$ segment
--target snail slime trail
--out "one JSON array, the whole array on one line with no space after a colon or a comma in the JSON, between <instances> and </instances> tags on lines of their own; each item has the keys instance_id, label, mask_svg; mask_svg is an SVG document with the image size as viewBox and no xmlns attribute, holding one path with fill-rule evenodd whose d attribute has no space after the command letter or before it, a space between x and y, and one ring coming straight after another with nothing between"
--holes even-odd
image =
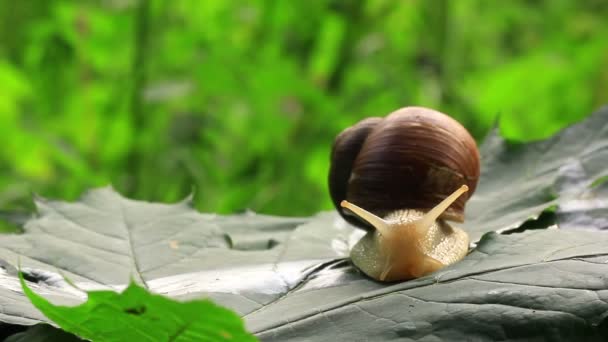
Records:
<instances>
[{"instance_id":1,"label":"snail slime trail","mask_svg":"<svg viewBox=\"0 0 608 342\"><path fill-rule=\"evenodd\" d=\"M372 118L366 119L346 129L336 137L332 150L329 177L330 196L339 213L349 222L368 232L353 248L350 254L353 264L370 277L382 281L396 281L420 277L457 262L467 255L469 243L468 234L460 228L449 225L446 220L464 222L464 205L475 190L480 171L479 154L475 141L466 129L452 118L435 110L419 107L406 107L391 113L386 118Z\"/></svg>"}]
</instances>

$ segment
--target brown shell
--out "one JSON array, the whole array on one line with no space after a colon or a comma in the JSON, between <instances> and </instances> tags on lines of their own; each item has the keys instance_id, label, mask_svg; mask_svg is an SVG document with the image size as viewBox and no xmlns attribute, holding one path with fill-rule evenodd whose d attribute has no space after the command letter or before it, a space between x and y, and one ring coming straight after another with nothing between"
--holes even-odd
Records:
<instances>
[{"instance_id":1,"label":"brown shell","mask_svg":"<svg viewBox=\"0 0 608 342\"><path fill-rule=\"evenodd\" d=\"M425 212L431 209L463 184L469 185L468 193L460 197L440 218L463 223L465 203L475 191L480 172L479 154L475 140L463 126L451 117L431 109L420 107L405 107L391 113L385 118L372 118L366 119L345 130L337 136L332 149L331 164L329 179L330 194L333 202L340 213L347 221L362 226L359 220L344 211L340 206L340 202L345 199L379 216L384 216L395 210L406 209L415 209Z\"/></svg>"}]
</instances>

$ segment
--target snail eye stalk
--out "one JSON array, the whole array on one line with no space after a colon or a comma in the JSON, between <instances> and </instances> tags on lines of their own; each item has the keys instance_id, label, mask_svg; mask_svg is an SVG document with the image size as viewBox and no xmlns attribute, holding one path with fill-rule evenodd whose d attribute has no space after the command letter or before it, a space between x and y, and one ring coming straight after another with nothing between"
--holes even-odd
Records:
<instances>
[{"instance_id":1,"label":"snail eye stalk","mask_svg":"<svg viewBox=\"0 0 608 342\"><path fill-rule=\"evenodd\" d=\"M341 201L341 207L348 209L362 219L370 224L377 229L380 234L384 236L388 236L392 233L388 222L383 219L364 209L356 205L345 200Z\"/></svg>"},{"instance_id":2,"label":"snail eye stalk","mask_svg":"<svg viewBox=\"0 0 608 342\"><path fill-rule=\"evenodd\" d=\"M421 233L426 231L439 217L444 211L448 209L451 204L455 201L464 193L468 191L468 185L463 185L455 191L432 209L428 212L419 220L416 223L417 230Z\"/></svg>"}]
</instances>

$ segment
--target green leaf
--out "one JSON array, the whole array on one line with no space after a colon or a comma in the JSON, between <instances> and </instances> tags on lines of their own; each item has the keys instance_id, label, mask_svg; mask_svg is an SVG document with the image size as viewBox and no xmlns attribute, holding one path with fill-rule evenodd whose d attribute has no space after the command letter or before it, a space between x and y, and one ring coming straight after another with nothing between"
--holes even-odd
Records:
<instances>
[{"instance_id":1,"label":"green leaf","mask_svg":"<svg viewBox=\"0 0 608 342\"><path fill-rule=\"evenodd\" d=\"M64 329L81 337L95 341L240 341L257 341L254 337L245 331L242 320L234 313L207 300L198 300L186 302L178 302L159 295L151 294L133 282L120 294L113 291L89 291L87 303L74 307L60 306L54 305L30 289L21 274L20 279L23 290L32 303L50 319Z\"/></svg>"}]
</instances>

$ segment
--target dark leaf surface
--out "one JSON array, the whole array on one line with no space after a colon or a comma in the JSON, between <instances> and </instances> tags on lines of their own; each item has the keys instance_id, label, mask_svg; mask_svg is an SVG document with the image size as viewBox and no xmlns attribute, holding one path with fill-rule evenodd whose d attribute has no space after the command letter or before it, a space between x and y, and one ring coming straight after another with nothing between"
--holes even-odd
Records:
<instances>
[{"instance_id":1,"label":"dark leaf surface","mask_svg":"<svg viewBox=\"0 0 608 342\"><path fill-rule=\"evenodd\" d=\"M8 338L3 341L5 342L82 342L83 340L69 333L48 324L41 323L30 327L26 330L12 335Z\"/></svg>"},{"instance_id":2,"label":"dark leaf surface","mask_svg":"<svg viewBox=\"0 0 608 342\"><path fill-rule=\"evenodd\" d=\"M585 191L574 199L558 207L556 213L558 223L561 228L566 229L570 228L574 229L601 230L608 230L608 183L604 182Z\"/></svg>"},{"instance_id":3,"label":"dark leaf surface","mask_svg":"<svg viewBox=\"0 0 608 342\"><path fill-rule=\"evenodd\" d=\"M604 107L593 114L585 121L567 128L554 136L546 140L525 144L507 141L494 132L487 137L480 149L482 157L482 173L478 189L467 205L465 226L474 241L488 231L502 231L516 228L527 220L534 219L544 210L553 206L562 206L569 208L581 200L588 198L588 190L594 182L608 175L608 107ZM597 229L594 225L587 229ZM581 209L585 212L589 207Z\"/></svg>"},{"instance_id":4,"label":"dark leaf surface","mask_svg":"<svg viewBox=\"0 0 608 342\"><path fill-rule=\"evenodd\" d=\"M303 286L280 302L246 318L250 327L263 341L306 341L318 336L331 336L331 340L350 341L393 340L401 337L416 340L486 340L490 341L538 338L569 341L584 336L596 341L608 337L605 330L608 307L608 235L596 232L544 230L508 235L488 234L480 242L476 250L458 264L421 279L389 285L381 285L353 273L349 266L326 270L315 275Z\"/></svg>"},{"instance_id":5,"label":"dark leaf surface","mask_svg":"<svg viewBox=\"0 0 608 342\"><path fill-rule=\"evenodd\" d=\"M90 192L78 202L71 203L37 200L40 215L25 225L25 235L0 236L0 293L5 308L0 314L2 321L18 324L30 324L44 319L28 302L19 289L16 266L20 262L27 279L32 281L31 287L57 304L77 304L86 296L65 283L63 275L73 281L82 289L123 289L131 277L150 291L181 299L208 297L233 308L242 314L252 311L276 299L294 287L322 263L347 256L349 235L358 233L330 213L307 219L270 217L252 214L246 214L227 217L197 213L185 202L171 205L139 202L125 199L108 187Z\"/></svg>"}]
</instances>

